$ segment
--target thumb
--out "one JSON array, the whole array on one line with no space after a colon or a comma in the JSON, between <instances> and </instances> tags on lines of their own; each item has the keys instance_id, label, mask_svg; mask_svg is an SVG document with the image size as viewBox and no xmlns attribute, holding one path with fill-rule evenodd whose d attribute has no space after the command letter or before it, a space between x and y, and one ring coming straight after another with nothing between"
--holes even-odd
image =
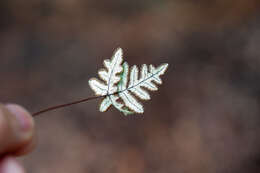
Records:
<instances>
[{"instance_id":1,"label":"thumb","mask_svg":"<svg viewBox=\"0 0 260 173\"><path fill-rule=\"evenodd\" d=\"M25 148L31 143L33 135L34 129L34 124L33 119L29 113L24 109L20 106L12 104L7 105L5 106L0 104L0 155L2 155L8 153L14 153L24 149Z\"/></svg>"}]
</instances>

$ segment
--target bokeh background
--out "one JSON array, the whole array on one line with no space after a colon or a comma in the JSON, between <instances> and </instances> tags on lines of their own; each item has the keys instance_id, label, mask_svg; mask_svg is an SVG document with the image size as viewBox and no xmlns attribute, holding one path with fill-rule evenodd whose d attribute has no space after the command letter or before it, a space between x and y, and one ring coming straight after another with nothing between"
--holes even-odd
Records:
<instances>
[{"instance_id":1,"label":"bokeh background","mask_svg":"<svg viewBox=\"0 0 260 173\"><path fill-rule=\"evenodd\" d=\"M0 102L15 102L24 106L32 113L46 107L88 97L94 95L88 85L88 79L97 75L97 70L102 67L103 59L110 58L115 48L120 47L124 48L125 58L130 65L147 63L157 65L166 62L170 64L168 71L162 78L164 82L159 91L152 94L152 100L144 103L146 112L142 115L125 116L112 108L106 113L97 112L99 100L94 100L67 108L47 113L35 118L38 138L38 146L32 154L21 158L28 172L93 173L105 172L110 173L224 173L260 172L260 108L260 0L255 0L96 0L1 0L0 8Z\"/></svg>"}]
</instances>

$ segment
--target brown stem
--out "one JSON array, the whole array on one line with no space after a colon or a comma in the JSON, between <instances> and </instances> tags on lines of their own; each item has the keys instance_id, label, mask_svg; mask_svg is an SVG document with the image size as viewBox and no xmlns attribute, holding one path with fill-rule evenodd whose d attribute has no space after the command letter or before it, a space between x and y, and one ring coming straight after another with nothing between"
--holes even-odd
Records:
<instances>
[{"instance_id":1,"label":"brown stem","mask_svg":"<svg viewBox=\"0 0 260 173\"><path fill-rule=\"evenodd\" d=\"M95 99L100 98L107 96L107 95L103 96L97 96L91 97L76 101L64 104L53 106L39 111L32 114L33 118L34 117L40 114L53 110L69 106L80 103Z\"/></svg>"}]
</instances>

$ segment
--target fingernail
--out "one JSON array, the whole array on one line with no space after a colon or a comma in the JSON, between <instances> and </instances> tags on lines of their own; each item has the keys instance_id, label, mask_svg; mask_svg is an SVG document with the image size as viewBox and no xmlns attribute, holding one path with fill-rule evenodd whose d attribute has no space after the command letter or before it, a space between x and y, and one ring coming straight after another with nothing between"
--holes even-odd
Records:
<instances>
[{"instance_id":1,"label":"fingernail","mask_svg":"<svg viewBox=\"0 0 260 173\"><path fill-rule=\"evenodd\" d=\"M1 164L1 173L24 173L24 170L20 164L13 158L5 158Z\"/></svg>"},{"instance_id":2,"label":"fingernail","mask_svg":"<svg viewBox=\"0 0 260 173\"><path fill-rule=\"evenodd\" d=\"M29 113L23 108L21 106L13 104L7 104L6 107L14 116L15 114L16 119L17 119L19 124L22 131L26 132L32 129L33 123Z\"/></svg>"}]
</instances>

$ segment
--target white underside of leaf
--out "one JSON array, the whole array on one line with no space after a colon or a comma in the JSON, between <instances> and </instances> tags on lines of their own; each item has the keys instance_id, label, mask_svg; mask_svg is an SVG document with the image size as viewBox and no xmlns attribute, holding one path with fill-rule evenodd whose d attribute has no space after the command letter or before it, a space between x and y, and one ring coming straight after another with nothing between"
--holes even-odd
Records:
<instances>
[{"instance_id":1,"label":"white underside of leaf","mask_svg":"<svg viewBox=\"0 0 260 173\"><path fill-rule=\"evenodd\" d=\"M141 76L138 80L138 74L139 72L137 66L134 65L131 70L130 74L130 78L128 88L127 86L129 67L126 61L123 65L123 67L122 82L118 84L118 89L119 95L124 102L126 107L137 113L143 113L144 111L143 107L139 102L134 96L132 96L130 92L132 92L134 95L142 100L147 100L151 99L149 93L145 90L142 88L146 88L153 91L158 89L154 83L151 82L155 81L157 83L162 83L160 77L160 75L164 74L168 66L168 64L164 64L158 67L159 68L155 68L151 65L150 72L148 72L147 65L143 65L141 71Z\"/></svg>"},{"instance_id":2,"label":"white underside of leaf","mask_svg":"<svg viewBox=\"0 0 260 173\"><path fill-rule=\"evenodd\" d=\"M129 77L129 67L126 62L121 65L122 61L123 61L122 57L123 53L120 47L114 54L110 60L104 60L104 65L107 69L101 69L98 73L100 77L104 82L102 82L95 78L90 79L89 82L91 88L95 93L96 95L105 96L100 105L100 111L103 112L105 111L112 105L117 109L122 112L126 115L134 113L143 113L144 111L143 105L139 102L137 98L141 100L150 100L150 95L145 89L153 91L158 90L157 86L154 84L162 84L162 81L159 76L164 74L169 64L163 64L156 68L152 65L149 66L149 71L147 65L144 64L141 69L141 74L139 78L139 68L135 65L131 68Z\"/></svg>"},{"instance_id":3,"label":"white underside of leaf","mask_svg":"<svg viewBox=\"0 0 260 173\"><path fill-rule=\"evenodd\" d=\"M101 112L105 112L111 105L114 105L117 109L121 109L123 106L124 105L116 101L120 98L119 97L114 95L109 95L111 96L106 96L102 101L100 105L100 110Z\"/></svg>"},{"instance_id":4,"label":"white underside of leaf","mask_svg":"<svg viewBox=\"0 0 260 173\"><path fill-rule=\"evenodd\" d=\"M95 94L98 95L105 95L107 92L107 86L95 78L93 78L89 80L89 84L92 90L94 90Z\"/></svg>"}]
</instances>

